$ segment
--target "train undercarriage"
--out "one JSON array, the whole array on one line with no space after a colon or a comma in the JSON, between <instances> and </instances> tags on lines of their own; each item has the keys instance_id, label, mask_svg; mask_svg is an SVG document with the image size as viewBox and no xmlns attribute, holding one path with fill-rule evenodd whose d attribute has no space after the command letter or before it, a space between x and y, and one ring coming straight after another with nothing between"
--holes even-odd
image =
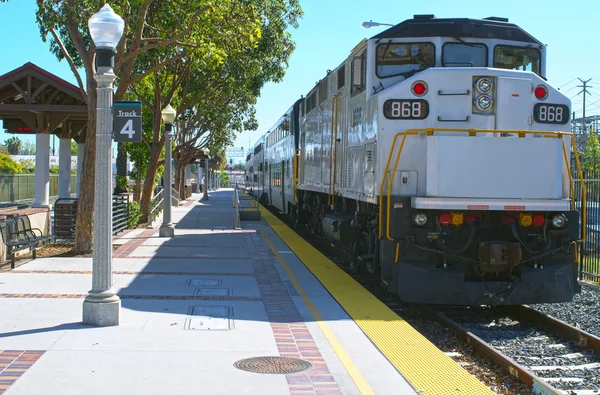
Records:
<instances>
[{"instance_id":1,"label":"train undercarriage","mask_svg":"<svg viewBox=\"0 0 600 395\"><path fill-rule=\"evenodd\" d=\"M289 205L289 216L295 224L308 227L317 236L327 239L345 259L351 271L362 271L374 276L388 292L395 294L403 301L413 303L465 305L503 305L570 302L574 294L581 292L577 280L577 245L579 218L577 211L557 212L531 212L475 211L453 212L441 210L416 210L411 207L411 198L394 198L389 230L385 221L379 224L379 206L338 196L333 207L328 204L328 194L308 191L298 191L298 205Z\"/></svg>"}]
</instances>

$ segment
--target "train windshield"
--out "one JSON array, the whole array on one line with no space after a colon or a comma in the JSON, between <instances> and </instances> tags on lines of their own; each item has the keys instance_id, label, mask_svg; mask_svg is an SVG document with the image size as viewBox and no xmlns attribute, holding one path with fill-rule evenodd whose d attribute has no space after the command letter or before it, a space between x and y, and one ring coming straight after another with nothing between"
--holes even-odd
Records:
<instances>
[{"instance_id":1,"label":"train windshield","mask_svg":"<svg viewBox=\"0 0 600 395\"><path fill-rule=\"evenodd\" d=\"M487 67L487 46L482 44L460 43L447 43L443 45L442 54L442 63L443 67Z\"/></svg>"},{"instance_id":2,"label":"train windshield","mask_svg":"<svg viewBox=\"0 0 600 395\"><path fill-rule=\"evenodd\" d=\"M519 47L499 45L494 48L494 67L506 69L516 70L531 71L539 75L540 74L541 56L539 49L528 47Z\"/></svg>"},{"instance_id":3,"label":"train windshield","mask_svg":"<svg viewBox=\"0 0 600 395\"><path fill-rule=\"evenodd\" d=\"M401 75L407 78L412 75L427 68L434 66L435 62L435 52L433 44L429 43L391 43L381 44L377 46L377 62L376 73L379 78L384 78Z\"/></svg>"}]
</instances>

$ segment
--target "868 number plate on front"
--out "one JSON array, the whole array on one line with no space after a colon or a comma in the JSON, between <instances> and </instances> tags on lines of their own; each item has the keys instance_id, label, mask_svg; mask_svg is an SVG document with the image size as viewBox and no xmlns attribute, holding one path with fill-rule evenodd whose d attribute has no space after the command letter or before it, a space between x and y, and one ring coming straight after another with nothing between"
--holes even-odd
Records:
<instances>
[{"instance_id":1,"label":"868 number plate on front","mask_svg":"<svg viewBox=\"0 0 600 395\"><path fill-rule=\"evenodd\" d=\"M389 99L384 102L383 109L383 114L387 119L400 120L419 120L427 118L429 114L429 106L426 100L419 99L411 100Z\"/></svg>"},{"instance_id":2,"label":"868 number plate on front","mask_svg":"<svg viewBox=\"0 0 600 395\"><path fill-rule=\"evenodd\" d=\"M569 121L570 117L569 107L565 105L557 104L543 103L539 103L534 106L533 112L535 123L556 124L565 124Z\"/></svg>"}]
</instances>

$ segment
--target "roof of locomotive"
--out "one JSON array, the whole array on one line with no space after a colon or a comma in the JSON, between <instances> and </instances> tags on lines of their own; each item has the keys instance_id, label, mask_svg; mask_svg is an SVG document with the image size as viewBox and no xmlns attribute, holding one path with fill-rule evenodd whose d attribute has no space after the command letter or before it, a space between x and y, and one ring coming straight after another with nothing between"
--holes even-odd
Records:
<instances>
[{"instance_id":1,"label":"roof of locomotive","mask_svg":"<svg viewBox=\"0 0 600 395\"><path fill-rule=\"evenodd\" d=\"M496 18L477 19L461 18L436 18L432 15L426 15L420 16L416 15L413 19L406 20L372 37L373 39L396 38L423 37L468 37L490 39L500 39L535 43L543 46L543 44L518 26L512 23L508 23L508 19Z\"/></svg>"}]
</instances>

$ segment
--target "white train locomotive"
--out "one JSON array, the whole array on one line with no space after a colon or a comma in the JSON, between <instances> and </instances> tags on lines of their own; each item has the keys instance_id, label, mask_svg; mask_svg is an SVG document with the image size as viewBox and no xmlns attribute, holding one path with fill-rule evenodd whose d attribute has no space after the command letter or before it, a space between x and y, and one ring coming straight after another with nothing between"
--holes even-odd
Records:
<instances>
[{"instance_id":1,"label":"white train locomotive","mask_svg":"<svg viewBox=\"0 0 600 395\"><path fill-rule=\"evenodd\" d=\"M504 18L466 19L438 19L431 15L418 15L359 43L346 59L294 104L258 142L246 167L253 170L246 187L299 224L304 224L339 247L356 269L362 267L380 278L382 286L406 302L465 305L543 303L568 301L581 290L577 281L577 243L579 236L579 217L572 204L573 187L571 169L570 100L546 82L546 46Z\"/></svg>"}]
</instances>

